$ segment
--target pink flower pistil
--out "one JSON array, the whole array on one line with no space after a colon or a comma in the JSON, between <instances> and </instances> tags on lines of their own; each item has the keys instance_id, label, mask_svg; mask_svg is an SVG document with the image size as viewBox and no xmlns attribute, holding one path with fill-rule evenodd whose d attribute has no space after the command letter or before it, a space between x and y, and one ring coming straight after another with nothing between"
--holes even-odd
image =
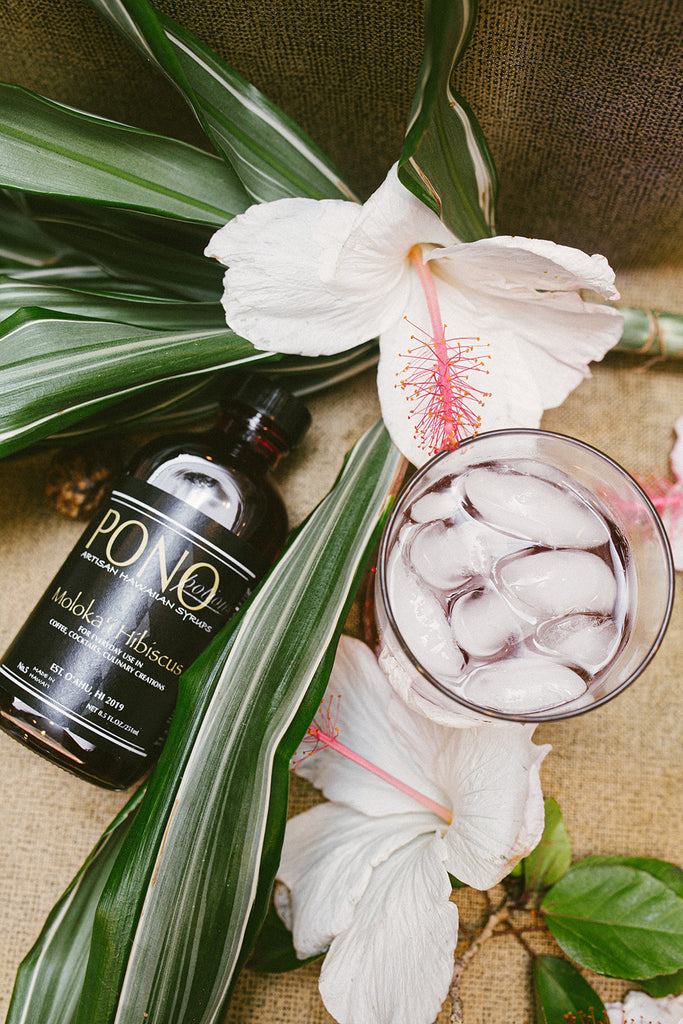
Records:
<instances>
[{"instance_id":1,"label":"pink flower pistil","mask_svg":"<svg viewBox=\"0 0 683 1024\"><path fill-rule=\"evenodd\" d=\"M424 330L406 319L424 337L410 336L417 346L406 353L407 364L402 378L397 386L413 390L410 399L413 407L409 415L416 421L415 435L421 448L434 454L445 449L457 448L463 438L477 433L481 422L481 415L477 410L491 394L473 386L471 377L475 373L488 373L484 363L491 356L479 354L479 338L446 338L446 326L443 322L432 273L424 263L420 246L415 244L410 250L409 257L423 289L431 322L431 331Z\"/></svg>"},{"instance_id":2,"label":"pink flower pistil","mask_svg":"<svg viewBox=\"0 0 683 1024\"><path fill-rule=\"evenodd\" d=\"M306 758L326 747L332 750L368 771L420 803L450 825L452 821L452 814L450 810L392 775L348 747L339 741L337 724L339 696L337 696L336 712L332 712L332 698L326 703L324 698L320 709L304 738L304 744L308 739L309 743L302 751L295 754L291 764L293 768ZM314 741L311 745L309 738Z\"/></svg>"}]
</instances>

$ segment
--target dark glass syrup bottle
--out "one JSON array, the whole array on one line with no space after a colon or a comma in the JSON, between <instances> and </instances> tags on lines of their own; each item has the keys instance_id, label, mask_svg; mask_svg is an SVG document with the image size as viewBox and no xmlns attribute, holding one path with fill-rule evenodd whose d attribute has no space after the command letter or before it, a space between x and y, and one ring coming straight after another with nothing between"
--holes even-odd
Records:
<instances>
[{"instance_id":1,"label":"dark glass syrup bottle","mask_svg":"<svg viewBox=\"0 0 683 1024\"><path fill-rule=\"evenodd\" d=\"M232 383L217 426L208 432L167 435L147 445L134 456L127 473L103 509L98 511L0 663L0 727L39 753L82 778L111 789L123 789L138 781L156 761L166 736L177 694L178 678L249 595L280 552L288 531L286 509L268 473L299 441L310 425L310 413L298 399L253 373Z\"/></svg>"}]
</instances>

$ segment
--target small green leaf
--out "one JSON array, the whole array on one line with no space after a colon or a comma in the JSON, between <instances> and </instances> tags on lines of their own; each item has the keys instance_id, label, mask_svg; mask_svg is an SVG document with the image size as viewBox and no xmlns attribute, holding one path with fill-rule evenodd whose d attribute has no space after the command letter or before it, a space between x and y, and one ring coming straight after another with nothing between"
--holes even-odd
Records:
<instances>
[{"instance_id":1,"label":"small green leaf","mask_svg":"<svg viewBox=\"0 0 683 1024\"><path fill-rule=\"evenodd\" d=\"M545 825L542 837L537 847L523 860L524 886L527 892L539 890L551 886L565 874L571 864L572 848L570 839L558 804L553 798L545 799Z\"/></svg>"},{"instance_id":2,"label":"small green leaf","mask_svg":"<svg viewBox=\"0 0 683 1024\"><path fill-rule=\"evenodd\" d=\"M648 873L668 887L678 896L683 898L683 869L673 863L653 858L615 855L603 856L597 855L577 862L577 866L621 865L634 868Z\"/></svg>"},{"instance_id":3,"label":"small green leaf","mask_svg":"<svg viewBox=\"0 0 683 1024\"><path fill-rule=\"evenodd\" d=\"M534 987L537 1016L537 1024L567 1024L568 1020L580 1019L587 1024L603 1024L607 1019L604 1005L599 996L573 965L562 959L551 956L535 957L533 969Z\"/></svg>"},{"instance_id":4,"label":"small green leaf","mask_svg":"<svg viewBox=\"0 0 683 1024\"><path fill-rule=\"evenodd\" d=\"M683 967L680 970L669 975L662 975L649 979L639 979L638 984L649 994L654 998L660 998L672 994L677 994L683 991Z\"/></svg>"},{"instance_id":5,"label":"small green leaf","mask_svg":"<svg viewBox=\"0 0 683 1024\"><path fill-rule=\"evenodd\" d=\"M298 959L292 940L292 934L272 906L267 915L247 964L252 970L265 973L279 973L288 972L299 968L320 958L323 954L304 959Z\"/></svg>"},{"instance_id":6,"label":"small green leaf","mask_svg":"<svg viewBox=\"0 0 683 1024\"><path fill-rule=\"evenodd\" d=\"M126 207L219 227L250 205L249 197L234 174L220 158L187 144L84 113L43 98L16 86L0 84L0 185L22 191L84 199L109 205Z\"/></svg>"},{"instance_id":7,"label":"small green leaf","mask_svg":"<svg viewBox=\"0 0 683 1024\"><path fill-rule=\"evenodd\" d=\"M683 900L650 872L622 864L587 864L580 862L572 867L547 893L541 908L548 926L564 952L579 964L602 974L635 980L673 973L683 966Z\"/></svg>"},{"instance_id":8,"label":"small green leaf","mask_svg":"<svg viewBox=\"0 0 683 1024\"><path fill-rule=\"evenodd\" d=\"M427 0L425 7L425 47L420 79L414 100L411 117L399 163L399 176L403 184L438 215L461 241L470 241L493 234L497 179L492 159L476 117L463 99L452 92L450 86L452 69L466 48L476 19L476 0Z\"/></svg>"}]
</instances>

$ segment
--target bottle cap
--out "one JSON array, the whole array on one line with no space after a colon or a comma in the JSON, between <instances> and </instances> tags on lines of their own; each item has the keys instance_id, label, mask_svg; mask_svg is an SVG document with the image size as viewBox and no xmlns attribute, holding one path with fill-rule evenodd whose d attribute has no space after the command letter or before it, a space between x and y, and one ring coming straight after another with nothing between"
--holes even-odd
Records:
<instances>
[{"instance_id":1,"label":"bottle cap","mask_svg":"<svg viewBox=\"0 0 683 1024\"><path fill-rule=\"evenodd\" d=\"M273 420L281 431L291 450L297 446L311 425L311 414L303 402L289 391L276 385L267 377L256 374L245 374L238 377L230 377L230 391L224 395L222 403L223 407L236 402L250 406Z\"/></svg>"}]
</instances>

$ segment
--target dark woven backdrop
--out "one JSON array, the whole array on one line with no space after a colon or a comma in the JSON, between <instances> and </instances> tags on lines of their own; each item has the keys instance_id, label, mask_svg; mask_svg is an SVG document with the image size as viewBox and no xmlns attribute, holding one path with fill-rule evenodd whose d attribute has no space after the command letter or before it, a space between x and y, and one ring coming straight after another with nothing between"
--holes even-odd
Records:
<instances>
[{"instance_id":1,"label":"dark woven backdrop","mask_svg":"<svg viewBox=\"0 0 683 1024\"><path fill-rule=\"evenodd\" d=\"M604 252L619 269L683 261L683 229L681 4L675 0L482 0L476 32L456 75L456 85L478 114L502 178L498 231L529 234ZM363 196L375 188L399 152L421 55L422 4L414 0L159 0L158 7L202 38L307 129ZM180 96L80 0L2 0L0 7L0 76L59 100L144 127L198 141L202 138Z\"/></svg>"}]
</instances>

